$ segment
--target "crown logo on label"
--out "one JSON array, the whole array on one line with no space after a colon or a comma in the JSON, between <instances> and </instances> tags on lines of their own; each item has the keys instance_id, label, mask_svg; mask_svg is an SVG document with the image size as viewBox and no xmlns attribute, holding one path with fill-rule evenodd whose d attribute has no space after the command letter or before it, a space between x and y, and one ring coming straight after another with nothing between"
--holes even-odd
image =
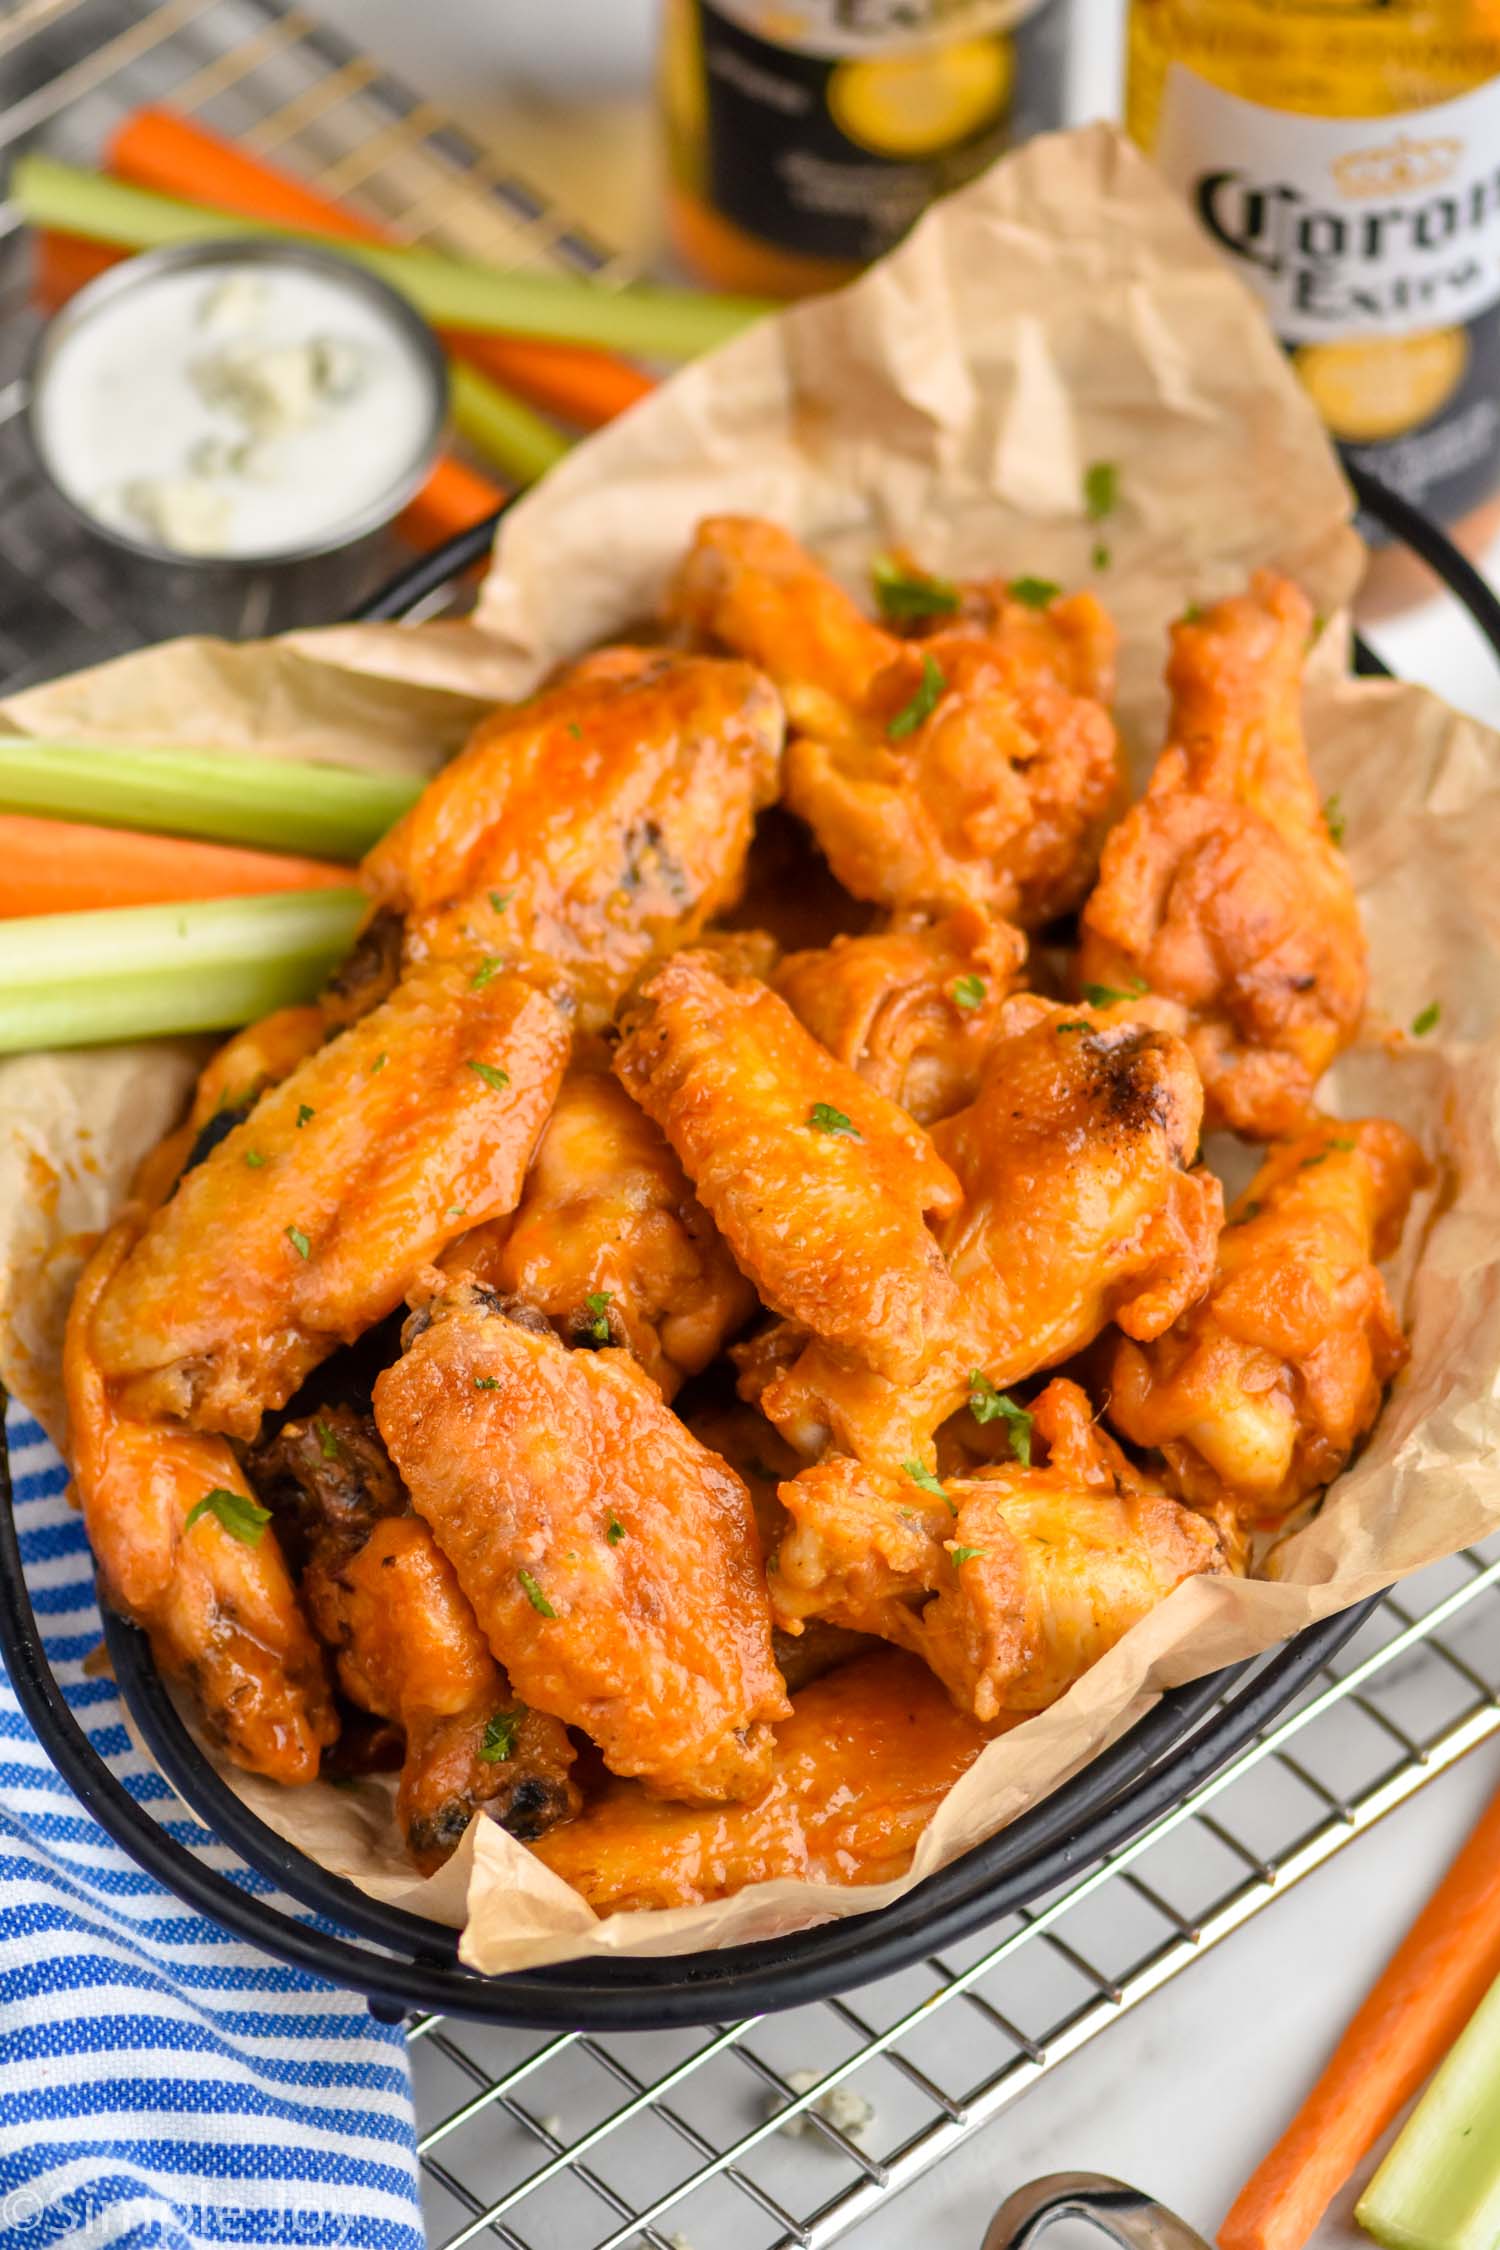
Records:
<instances>
[{"instance_id":1,"label":"crown logo on label","mask_svg":"<svg viewBox=\"0 0 1500 2250\"><path fill-rule=\"evenodd\" d=\"M1333 161L1330 168L1343 195L1353 198L1420 191L1438 186L1454 172L1465 153L1464 141L1449 137L1420 140L1402 134L1392 141L1371 148L1351 151Z\"/></svg>"}]
</instances>

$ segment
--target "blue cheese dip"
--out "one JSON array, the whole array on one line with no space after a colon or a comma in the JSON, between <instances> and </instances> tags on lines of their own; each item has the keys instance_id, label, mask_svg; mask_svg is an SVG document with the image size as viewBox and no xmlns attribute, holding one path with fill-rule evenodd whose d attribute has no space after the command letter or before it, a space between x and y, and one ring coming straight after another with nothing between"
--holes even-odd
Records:
<instances>
[{"instance_id":1,"label":"blue cheese dip","mask_svg":"<svg viewBox=\"0 0 1500 2250\"><path fill-rule=\"evenodd\" d=\"M446 401L441 356L429 332L392 291L332 255L257 243L189 246L129 261L80 292L49 330L34 381L30 426L42 463L68 501L107 534L140 551L234 562L271 561L325 552L389 519L418 486L434 458Z\"/></svg>"}]
</instances>

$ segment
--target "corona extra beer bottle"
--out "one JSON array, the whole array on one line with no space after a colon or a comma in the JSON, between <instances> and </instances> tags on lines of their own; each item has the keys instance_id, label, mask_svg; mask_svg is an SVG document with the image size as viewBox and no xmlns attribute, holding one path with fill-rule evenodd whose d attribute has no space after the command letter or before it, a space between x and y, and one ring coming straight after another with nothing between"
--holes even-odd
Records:
<instances>
[{"instance_id":1,"label":"corona extra beer bottle","mask_svg":"<svg viewBox=\"0 0 1500 2250\"><path fill-rule=\"evenodd\" d=\"M1259 296L1326 424L1345 454L1447 526L1472 553L1500 526L1500 0L1131 0L1126 117L1132 135L1188 199L1203 226ZM1368 606L1378 613L1424 591L1416 566L1393 552L1375 558Z\"/></svg>"},{"instance_id":2,"label":"corona extra beer bottle","mask_svg":"<svg viewBox=\"0 0 1500 2250\"><path fill-rule=\"evenodd\" d=\"M893 245L936 196L974 176L1009 146L1063 117L1066 0L666 0L661 47L661 94L667 141L669 218L675 250L702 277L728 290L787 296L836 285Z\"/></svg>"}]
</instances>

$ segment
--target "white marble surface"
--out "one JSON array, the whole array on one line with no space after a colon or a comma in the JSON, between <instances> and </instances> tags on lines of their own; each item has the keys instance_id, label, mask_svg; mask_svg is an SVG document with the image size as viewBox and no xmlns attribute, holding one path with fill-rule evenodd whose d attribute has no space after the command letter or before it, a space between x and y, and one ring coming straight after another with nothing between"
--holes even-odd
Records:
<instances>
[{"instance_id":1,"label":"white marble surface","mask_svg":"<svg viewBox=\"0 0 1500 2250\"><path fill-rule=\"evenodd\" d=\"M1116 2172L1155 2194L1210 2234L1246 2173L1275 2137L1382 1958L1403 1930L1500 1774L1500 1750L1481 1750L1078 2054L962 2150L848 2239L860 2250L976 2250L995 2205L1025 2179L1060 2168ZM509 0L485 10L461 0L313 0L312 7L480 129L581 182L589 219L609 232L610 207L642 241L650 238L650 148L639 105L648 72L654 0ZM1390 662L1489 717L1500 720L1500 679L1465 622L1436 605L1377 636ZM1111 105L1117 13L1112 0L1086 0L1089 39L1080 59L1079 110L1104 110ZM1319 2237L1328 2246L1360 2240L1338 2215ZM696 2250L733 2250L733 2245L700 2243Z\"/></svg>"}]
</instances>

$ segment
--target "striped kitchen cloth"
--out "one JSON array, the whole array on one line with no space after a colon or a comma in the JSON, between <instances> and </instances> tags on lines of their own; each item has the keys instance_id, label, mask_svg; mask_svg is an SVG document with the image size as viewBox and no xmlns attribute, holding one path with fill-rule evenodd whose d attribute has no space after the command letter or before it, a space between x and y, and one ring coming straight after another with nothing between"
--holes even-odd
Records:
<instances>
[{"instance_id":1,"label":"striped kitchen cloth","mask_svg":"<svg viewBox=\"0 0 1500 2250\"><path fill-rule=\"evenodd\" d=\"M5 2250L199 2250L202 2245L339 2246L339 2250L422 2250L410 2077L401 2030L376 2023L360 1999L286 1967L221 1932L140 1871L84 1811L47 1760L0 1670L0 2245ZM64 1500L64 1468L37 1424L12 1408L9 1420L18 1525L30 1589L54 1672L95 1748L139 1803L172 1803L167 1785L128 1739L114 1683L83 1672L101 1633L82 1521ZM276 1892L180 1812L167 1831L262 1896Z\"/></svg>"}]
</instances>

